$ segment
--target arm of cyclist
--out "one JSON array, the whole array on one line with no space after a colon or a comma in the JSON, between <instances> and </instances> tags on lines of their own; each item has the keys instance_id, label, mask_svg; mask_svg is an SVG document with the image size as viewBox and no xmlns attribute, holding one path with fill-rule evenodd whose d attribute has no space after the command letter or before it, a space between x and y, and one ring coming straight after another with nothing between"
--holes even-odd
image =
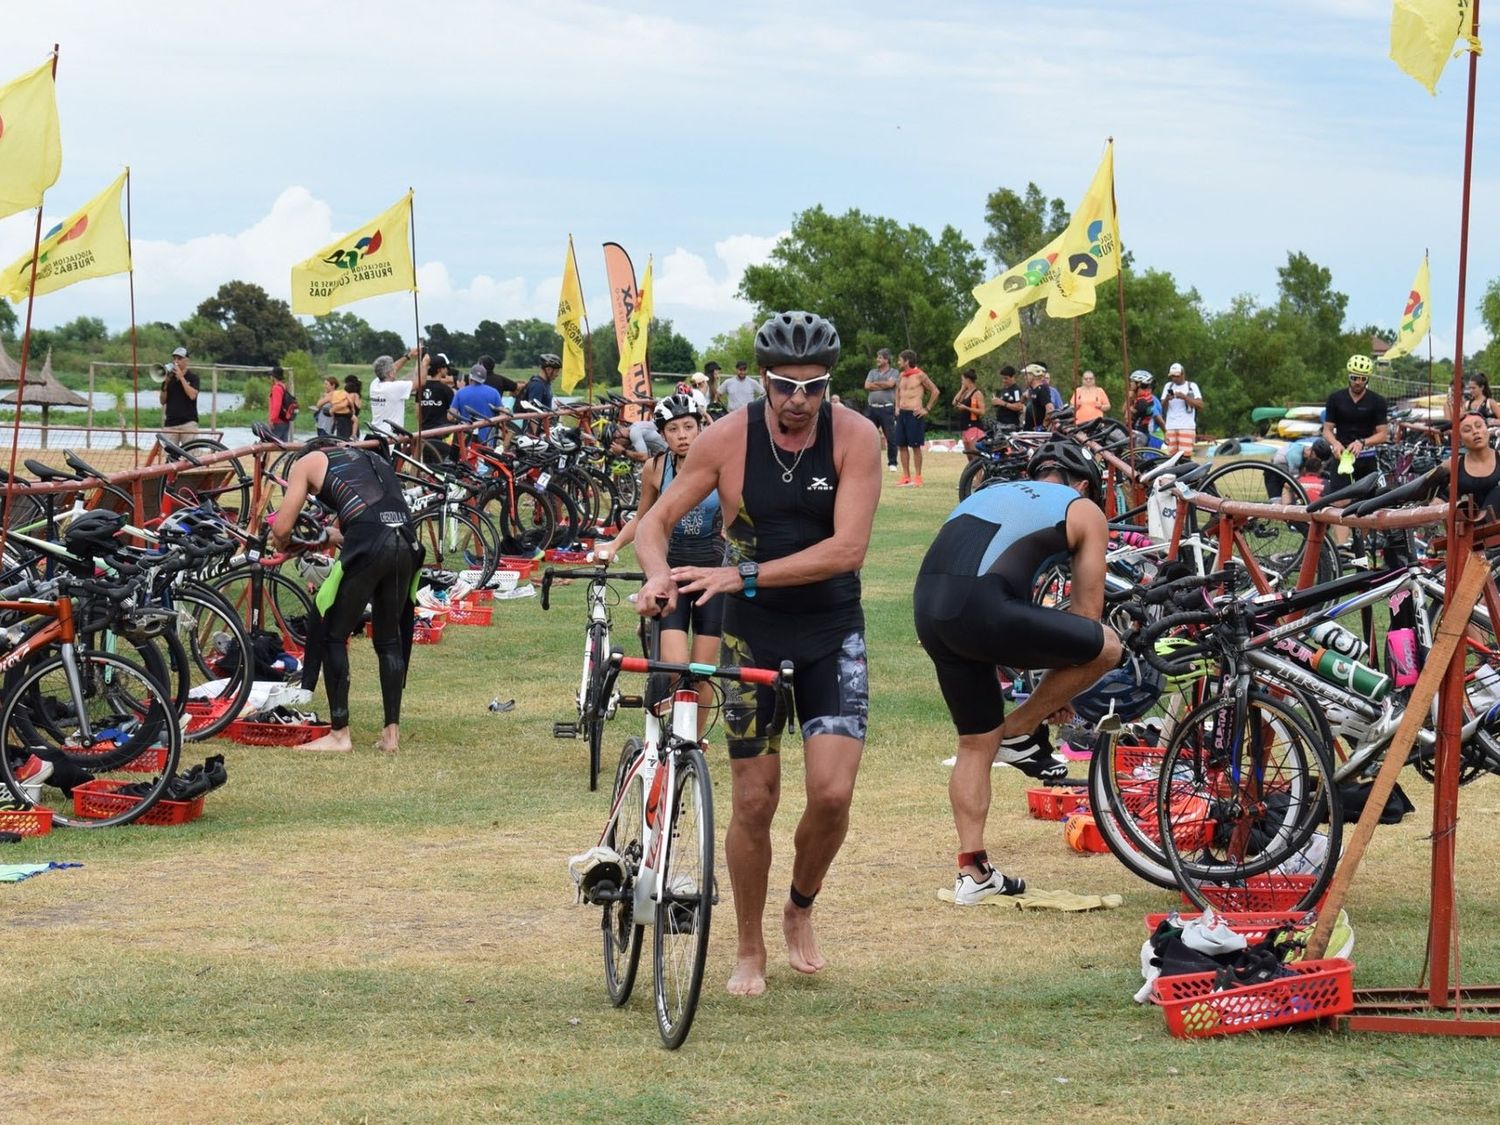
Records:
<instances>
[{"instance_id":1,"label":"arm of cyclist","mask_svg":"<svg viewBox=\"0 0 1500 1125\"><path fill-rule=\"evenodd\" d=\"M1102 510L1092 503L1074 503L1069 506L1066 524L1068 544L1072 552L1072 582L1069 612L1098 622L1102 618L1109 531L1106 518Z\"/></svg>"},{"instance_id":2,"label":"arm of cyclist","mask_svg":"<svg viewBox=\"0 0 1500 1125\"><path fill-rule=\"evenodd\" d=\"M864 562L882 482L882 458L874 425L850 410L835 410L833 415L835 453L839 482L834 511L834 530L832 536L791 555L759 564L757 586L764 588L805 585L860 568ZM672 578L682 584L683 593L699 593L699 605L716 593L736 592L744 588L736 567L682 567L672 570ZM668 528L706 493L701 493L677 512ZM663 495L663 503L676 500L677 482ZM699 438L685 464L692 465L704 437ZM721 490L721 502L731 511L739 503L728 504ZM742 459L742 442L736 449Z\"/></svg>"},{"instance_id":3,"label":"arm of cyclist","mask_svg":"<svg viewBox=\"0 0 1500 1125\"><path fill-rule=\"evenodd\" d=\"M272 544L280 551L285 551L290 544L297 521L310 495L314 495L328 464L326 455L320 452L313 452L299 458L294 464L287 481L284 496L270 528ZM329 544L336 545L342 542L342 536L336 524L330 524L327 530Z\"/></svg>"}]
</instances>

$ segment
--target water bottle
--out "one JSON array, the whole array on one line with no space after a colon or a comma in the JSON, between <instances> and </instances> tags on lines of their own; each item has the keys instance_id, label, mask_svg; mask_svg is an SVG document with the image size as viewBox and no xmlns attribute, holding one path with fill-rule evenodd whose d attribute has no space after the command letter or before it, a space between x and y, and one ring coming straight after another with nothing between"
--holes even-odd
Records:
<instances>
[{"instance_id":1,"label":"water bottle","mask_svg":"<svg viewBox=\"0 0 1500 1125\"><path fill-rule=\"evenodd\" d=\"M1391 677L1364 664L1324 648L1313 649L1309 666L1320 676L1372 702L1378 702L1388 693L1391 685Z\"/></svg>"},{"instance_id":2,"label":"water bottle","mask_svg":"<svg viewBox=\"0 0 1500 1125\"><path fill-rule=\"evenodd\" d=\"M1319 624L1309 631L1308 636L1313 643L1338 655L1357 661L1363 660L1367 652L1368 648L1362 639L1354 633L1333 621L1328 621Z\"/></svg>"},{"instance_id":3,"label":"water bottle","mask_svg":"<svg viewBox=\"0 0 1500 1125\"><path fill-rule=\"evenodd\" d=\"M1487 664L1477 669L1469 686L1469 697L1476 712L1485 710L1500 702L1500 669Z\"/></svg>"},{"instance_id":4,"label":"water bottle","mask_svg":"<svg viewBox=\"0 0 1500 1125\"><path fill-rule=\"evenodd\" d=\"M1387 669L1398 688L1410 687L1416 683L1419 673L1415 630L1409 627L1389 630L1386 637L1387 653ZM1485 668L1495 680L1495 698L1489 702L1500 700L1500 673L1492 668Z\"/></svg>"}]
</instances>

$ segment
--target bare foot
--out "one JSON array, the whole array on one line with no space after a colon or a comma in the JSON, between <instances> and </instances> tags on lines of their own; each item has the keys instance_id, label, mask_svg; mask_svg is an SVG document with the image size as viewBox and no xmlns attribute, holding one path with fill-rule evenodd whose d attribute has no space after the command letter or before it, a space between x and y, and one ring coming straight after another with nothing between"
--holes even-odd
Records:
<instances>
[{"instance_id":1,"label":"bare foot","mask_svg":"<svg viewBox=\"0 0 1500 1125\"><path fill-rule=\"evenodd\" d=\"M788 901L784 909L783 926L788 952L788 959L792 968L799 972L810 974L818 972L827 966L826 960L819 951L811 920L811 907L803 909Z\"/></svg>"},{"instance_id":2,"label":"bare foot","mask_svg":"<svg viewBox=\"0 0 1500 1125\"><path fill-rule=\"evenodd\" d=\"M395 725L391 725L384 728L380 737L375 744L375 750L387 753L397 753L399 748L399 728Z\"/></svg>"},{"instance_id":3,"label":"bare foot","mask_svg":"<svg viewBox=\"0 0 1500 1125\"><path fill-rule=\"evenodd\" d=\"M343 728L338 730L333 730L328 734L312 741L300 744L295 749L305 751L338 752L352 752L352 744L348 728Z\"/></svg>"},{"instance_id":4,"label":"bare foot","mask_svg":"<svg viewBox=\"0 0 1500 1125\"><path fill-rule=\"evenodd\" d=\"M750 997L762 995L766 989L766 956L763 950L758 955L740 956L727 984L727 991L732 995Z\"/></svg>"}]
</instances>

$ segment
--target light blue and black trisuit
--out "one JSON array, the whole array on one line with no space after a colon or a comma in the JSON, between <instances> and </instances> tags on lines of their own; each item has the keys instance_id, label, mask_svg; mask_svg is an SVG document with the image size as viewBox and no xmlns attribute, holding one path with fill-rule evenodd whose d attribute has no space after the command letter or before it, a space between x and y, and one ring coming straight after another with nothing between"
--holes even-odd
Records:
<instances>
[{"instance_id":1,"label":"light blue and black trisuit","mask_svg":"<svg viewBox=\"0 0 1500 1125\"><path fill-rule=\"evenodd\" d=\"M914 616L918 637L936 669L940 687L959 734L980 734L1000 727L1005 712L996 666L1043 669L1078 666L1093 660L1103 649L1104 633L1100 623L1071 613L1035 605L1030 599L1035 581L1049 564L1069 556L1066 528L1067 513L1073 503L1091 503L1073 487L1055 483L1025 481L992 485L970 495L951 513L923 560L914 590Z\"/></svg>"},{"instance_id":2,"label":"light blue and black trisuit","mask_svg":"<svg viewBox=\"0 0 1500 1125\"><path fill-rule=\"evenodd\" d=\"M721 562L725 550L722 535L722 513L718 493L715 489L681 518L671 531L666 560L670 566L717 567ZM717 594L701 606L694 604L698 595L679 596L672 612L661 618L660 627L665 630L691 631L694 636L721 637L723 632L724 598ZM676 459L670 453L658 455L662 461L662 493L676 477Z\"/></svg>"}]
</instances>

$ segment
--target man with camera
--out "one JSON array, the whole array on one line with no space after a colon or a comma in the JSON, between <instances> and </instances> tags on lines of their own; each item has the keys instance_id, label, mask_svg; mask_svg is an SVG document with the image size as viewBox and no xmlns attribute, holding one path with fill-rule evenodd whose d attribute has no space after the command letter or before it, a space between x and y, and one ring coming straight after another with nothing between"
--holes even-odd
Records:
<instances>
[{"instance_id":1,"label":"man with camera","mask_svg":"<svg viewBox=\"0 0 1500 1125\"><path fill-rule=\"evenodd\" d=\"M188 369L189 353L187 347L179 346L172 352L172 362L165 366L159 399L163 409L162 432L169 435L195 434L199 428L197 402L200 386L199 376Z\"/></svg>"},{"instance_id":2,"label":"man with camera","mask_svg":"<svg viewBox=\"0 0 1500 1125\"><path fill-rule=\"evenodd\" d=\"M1196 440L1196 412L1205 406L1198 385L1186 379L1183 364L1174 362L1169 369L1169 381L1163 392L1161 400L1164 414L1165 452L1169 455L1178 451L1191 458Z\"/></svg>"}]
</instances>

